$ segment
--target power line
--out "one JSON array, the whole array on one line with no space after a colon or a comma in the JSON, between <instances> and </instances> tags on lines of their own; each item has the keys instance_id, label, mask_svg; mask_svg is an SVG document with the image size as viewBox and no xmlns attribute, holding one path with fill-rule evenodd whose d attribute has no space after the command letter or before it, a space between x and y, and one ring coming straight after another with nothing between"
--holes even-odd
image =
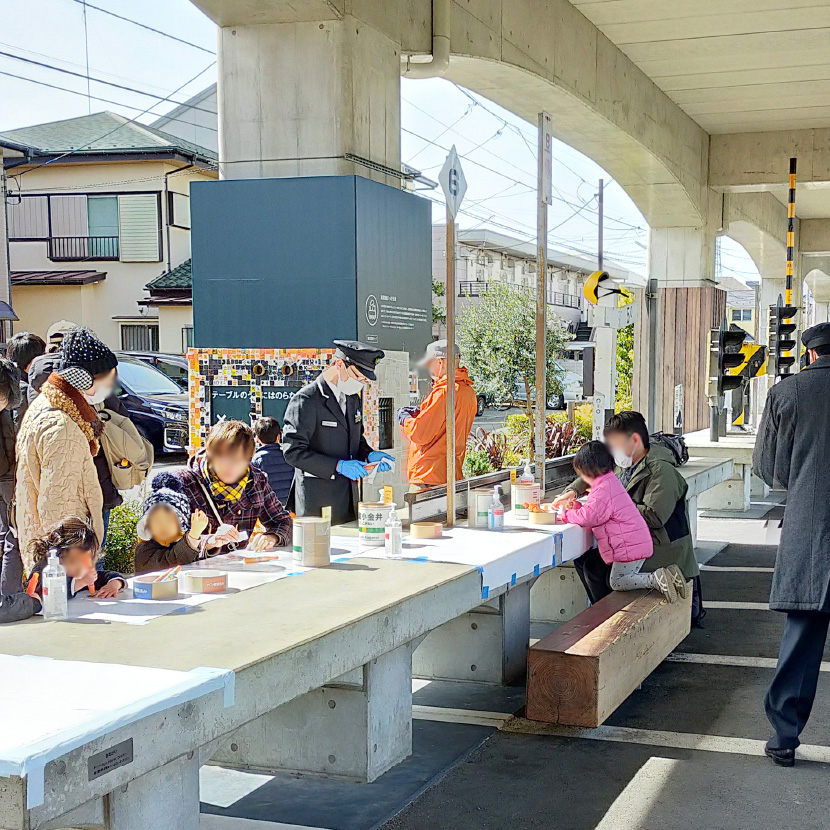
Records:
<instances>
[{"instance_id":1,"label":"power line","mask_svg":"<svg viewBox=\"0 0 830 830\"><path fill-rule=\"evenodd\" d=\"M74 0L74 2L95 10L99 12L129 23L169 39L199 50L211 55L216 55L214 51L176 36L111 11L94 5L83 0Z\"/></svg>"},{"instance_id":2,"label":"power line","mask_svg":"<svg viewBox=\"0 0 830 830\"><path fill-rule=\"evenodd\" d=\"M110 99L92 95L80 91L38 80L6 71L0 70L0 75L2 75L21 80L49 88L85 97L90 97L94 100L132 110L136 111L140 111L139 107ZM192 122L165 115L165 117L172 121L193 126ZM203 125L198 125L199 129L203 129L218 133L218 128L215 128Z\"/></svg>"},{"instance_id":3,"label":"power line","mask_svg":"<svg viewBox=\"0 0 830 830\"><path fill-rule=\"evenodd\" d=\"M41 163L14 176L18 180L18 184L23 175L58 161L68 156L75 154L88 147L92 144L100 141L131 123L135 122L142 115L149 113L159 103L154 103L136 116L98 137L91 140L80 146ZM174 95L194 81L215 65L215 60L171 93L165 100L169 100Z\"/></svg>"},{"instance_id":4,"label":"power line","mask_svg":"<svg viewBox=\"0 0 830 830\"><path fill-rule=\"evenodd\" d=\"M102 79L92 78L86 74L77 72L43 62L35 60L0 50L0 56L5 57L65 74L82 79L89 80L136 94L157 99L160 102L168 102L176 104L188 103L170 99L171 97L184 87L181 87L168 95L163 97L156 94ZM195 111L204 112L214 116L217 114L213 111L194 105L189 107ZM196 77L202 74L208 70L203 70ZM211 65L215 64L215 60Z\"/></svg>"}]
</instances>

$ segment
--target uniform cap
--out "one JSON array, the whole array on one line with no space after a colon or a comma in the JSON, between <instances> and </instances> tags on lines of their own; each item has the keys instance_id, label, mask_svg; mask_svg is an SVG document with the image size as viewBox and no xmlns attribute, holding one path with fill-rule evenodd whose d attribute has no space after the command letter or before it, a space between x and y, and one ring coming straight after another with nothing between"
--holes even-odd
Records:
<instances>
[{"instance_id":1,"label":"uniform cap","mask_svg":"<svg viewBox=\"0 0 830 830\"><path fill-rule=\"evenodd\" d=\"M830 323L820 323L805 330L802 335L802 343L808 349L814 349L820 346L830 345Z\"/></svg>"},{"instance_id":2,"label":"uniform cap","mask_svg":"<svg viewBox=\"0 0 830 830\"><path fill-rule=\"evenodd\" d=\"M334 355L335 359L341 359L355 366L368 380L376 380L375 369L377 364L385 355L384 351L359 341L343 340L336 340L332 343L337 347Z\"/></svg>"}]
</instances>

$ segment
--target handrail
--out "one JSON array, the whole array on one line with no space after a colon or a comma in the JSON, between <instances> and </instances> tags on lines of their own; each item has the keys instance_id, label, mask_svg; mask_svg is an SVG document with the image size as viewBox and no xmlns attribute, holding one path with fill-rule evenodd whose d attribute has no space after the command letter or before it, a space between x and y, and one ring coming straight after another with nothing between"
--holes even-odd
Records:
<instances>
[{"instance_id":1,"label":"handrail","mask_svg":"<svg viewBox=\"0 0 830 830\"><path fill-rule=\"evenodd\" d=\"M446 500L447 494L446 485L438 485L421 491L404 495L404 500L408 507L410 522L442 516L446 517ZM484 474L459 481L455 486L455 502L458 512L463 514L467 507L467 494L472 490L491 488L495 485L510 480L511 470L507 469ZM572 463L574 455L569 455L554 459L548 459L545 464L546 493L560 489L571 482L575 476ZM530 467L535 470L535 464Z\"/></svg>"}]
</instances>

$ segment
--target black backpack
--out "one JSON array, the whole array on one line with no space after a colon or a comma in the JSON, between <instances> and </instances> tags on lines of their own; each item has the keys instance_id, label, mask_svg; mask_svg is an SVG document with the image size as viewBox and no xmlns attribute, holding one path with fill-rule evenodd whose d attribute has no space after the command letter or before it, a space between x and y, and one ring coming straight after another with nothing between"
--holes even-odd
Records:
<instances>
[{"instance_id":1,"label":"black backpack","mask_svg":"<svg viewBox=\"0 0 830 830\"><path fill-rule=\"evenodd\" d=\"M661 446L669 450L675 458L677 464L681 465L687 462L689 458L689 453L683 436L661 432L657 432L650 436L650 440L651 444Z\"/></svg>"}]
</instances>

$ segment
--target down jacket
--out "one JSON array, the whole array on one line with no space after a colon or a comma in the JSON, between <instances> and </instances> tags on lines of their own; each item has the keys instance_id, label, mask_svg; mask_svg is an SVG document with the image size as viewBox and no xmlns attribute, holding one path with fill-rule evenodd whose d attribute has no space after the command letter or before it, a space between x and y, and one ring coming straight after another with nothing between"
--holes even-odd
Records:
<instances>
[{"instance_id":1,"label":"down jacket","mask_svg":"<svg viewBox=\"0 0 830 830\"><path fill-rule=\"evenodd\" d=\"M99 540L103 538L103 497L89 443L79 426L64 412L53 407L45 395L39 395L29 407L21 425L17 440L16 520L21 554L27 573L31 571L33 562L29 549L32 540L44 534L51 525L67 516L89 517Z\"/></svg>"},{"instance_id":2,"label":"down jacket","mask_svg":"<svg viewBox=\"0 0 830 830\"><path fill-rule=\"evenodd\" d=\"M648 525L620 481L612 471L594 479L586 503L565 511L563 520L592 530L597 541L599 551L604 563L637 561L652 557L653 543Z\"/></svg>"}]
</instances>

